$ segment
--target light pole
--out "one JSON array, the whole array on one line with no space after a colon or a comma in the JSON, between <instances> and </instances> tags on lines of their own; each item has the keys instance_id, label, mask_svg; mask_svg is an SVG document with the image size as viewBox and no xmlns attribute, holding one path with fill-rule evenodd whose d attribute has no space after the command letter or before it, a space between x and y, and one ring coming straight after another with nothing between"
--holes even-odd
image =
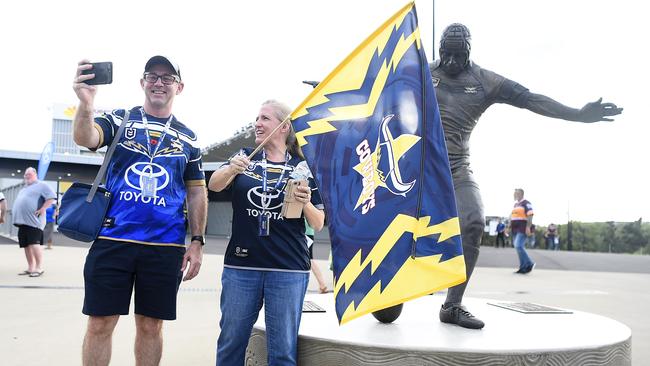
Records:
<instances>
[{"instance_id":1,"label":"light pole","mask_svg":"<svg viewBox=\"0 0 650 366\"><path fill-rule=\"evenodd\" d=\"M567 201L567 249L568 251L572 251L572 223L570 219L570 201Z\"/></svg>"}]
</instances>

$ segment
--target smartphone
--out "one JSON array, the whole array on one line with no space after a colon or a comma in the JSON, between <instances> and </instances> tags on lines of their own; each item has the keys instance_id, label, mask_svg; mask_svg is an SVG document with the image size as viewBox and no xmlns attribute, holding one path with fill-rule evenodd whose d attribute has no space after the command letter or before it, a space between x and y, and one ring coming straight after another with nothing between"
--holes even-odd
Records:
<instances>
[{"instance_id":1,"label":"smartphone","mask_svg":"<svg viewBox=\"0 0 650 366\"><path fill-rule=\"evenodd\" d=\"M287 182L285 194L285 199L287 199L291 201L295 200L295 191L296 187L303 186L307 186L308 183L307 180L299 179L289 179Z\"/></svg>"},{"instance_id":2,"label":"smartphone","mask_svg":"<svg viewBox=\"0 0 650 366\"><path fill-rule=\"evenodd\" d=\"M95 74L95 77L84 82L89 85L112 84L112 79L113 67L112 62L99 62L97 63L91 63L92 68L87 70L83 70L81 74Z\"/></svg>"},{"instance_id":3,"label":"smartphone","mask_svg":"<svg viewBox=\"0 0 650 366\"><path fill-rule=\"evenodd\" d=\"M296 187L303 186L307 186L308 184L307 180L299 180L289 179L287 183L286 188L284 200L281 211L281 215L286 218L299 218L301 217L304 204L300 202L295 199L295 191Z\"/></svg>"}]
</instances>

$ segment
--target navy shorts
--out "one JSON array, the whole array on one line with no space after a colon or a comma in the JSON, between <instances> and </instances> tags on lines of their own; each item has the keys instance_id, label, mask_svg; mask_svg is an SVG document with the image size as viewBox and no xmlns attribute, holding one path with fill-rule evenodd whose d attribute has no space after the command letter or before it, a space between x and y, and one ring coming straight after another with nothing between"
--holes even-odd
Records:
<instances>
[{"instance_id":1,"label":"navy shorts","mask_svg":"<svg viewBox=\"0 0 650 366\"><path fill-rule=\"evenodd\" d=\"M32 227L27 225L19 225L18 235L19 245L20 248L24 248L30 245L34 245L36 244L43 245L43 231L39 228Z\"/></svg>"},{"instance_id":2,"label":"navy shorts","mask_svg":"<svg viewBox=\"0 0 650 366\"><path fill-rule=\"evenodd\" d=\"M83 311L85 315L96 316L128 315L132 292L135 287L134 313L158 319L171 320L176 319L176 304L177 294L182 278L181 266L185 248L137 244L110 240L98 239L92 245L87 256L84 269L85 293Z\"/></svg>"}]
</instances>

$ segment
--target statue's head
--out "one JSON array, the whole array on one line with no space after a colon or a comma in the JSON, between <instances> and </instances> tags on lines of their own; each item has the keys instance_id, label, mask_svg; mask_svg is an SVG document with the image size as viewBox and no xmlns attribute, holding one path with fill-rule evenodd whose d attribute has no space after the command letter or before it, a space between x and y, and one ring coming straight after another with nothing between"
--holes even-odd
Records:
<instances>
[{"instance_id":1,"label":"statue's head","mask_svg":"<svg viewBox=\"0 0 650 366\"><path fill-rule=\"evenodd\" d=\"M463 71L469 64L469 60L471 48L471 35L467 27L459 23L453 23L444 29L440 42L440 47L439 52L441 60L441 67L444 72L451 75L455 75Z\"/></svg>"}]
</instances>

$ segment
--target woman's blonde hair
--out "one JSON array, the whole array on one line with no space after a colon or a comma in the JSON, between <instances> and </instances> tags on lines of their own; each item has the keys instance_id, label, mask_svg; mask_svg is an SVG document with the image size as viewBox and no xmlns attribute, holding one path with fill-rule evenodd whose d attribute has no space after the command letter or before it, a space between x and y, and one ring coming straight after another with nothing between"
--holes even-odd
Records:
<instances>
[{"instance_id":1,"label":"woman's blonde hair","mask_svg":"<svg viewBox=\"0 0 650 366\"><path fill-rule=\"evenodd\" d=\"M261 106L270 106L273 111L273 116L281 122L285 120L291 113L291 109L287 105L276 100L271 99L264 102ZM289 133L285 141L286 146L292 156L297 156L304 159L304 157L296 139L295 131L290 121L288 121L289 129Z\"/></svg>"}]
</instances>

